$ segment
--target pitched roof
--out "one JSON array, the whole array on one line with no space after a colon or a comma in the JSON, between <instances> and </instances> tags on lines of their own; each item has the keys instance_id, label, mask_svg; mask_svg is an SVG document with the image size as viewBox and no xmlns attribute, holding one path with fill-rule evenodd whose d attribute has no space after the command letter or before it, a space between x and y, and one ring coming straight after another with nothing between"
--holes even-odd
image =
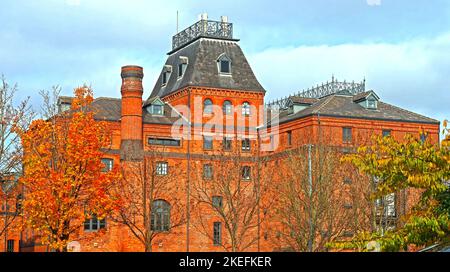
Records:
<instances>
[{"instance_id":1,"label":"pitched roof","mask_svg":"<svg viewBox=\"0 0 450 272\"><path fill-rule=\"evenodd\" d=\"M113 121L121 121L121 99L100 97L94 100L92 104L96 113L94 118L98 120ZM166 103L164 106L164 115L160 116L153 115L143 108L143 123L150 124L166 124L170 125L174 123L182 116L175 112L178 116L172 117L172 107Z\"/></svg>"},{"instance_id":2,"label":"pitched roof","mask_svg":"<svg viewBox=\"0 0 450 272\"><path fill-rule=\"evenodd\" d=\"M291 96L290 99L294 104L309 104L309 105L313 104L319 100L320 99L314 98L310 98L295 96Z\"/></svg>"},{"instance_id":3,"label":"pitched roof","mask_svg":"<svg viewBox=\"0 0 450 272\"><path fill-rule=\"evenodd\" d=\"M371 109L367 109L354 102L354 96L347 96L334 94L334 95L327 96L320 99L309 107L294 114L289 114L288 111L281 111L279 115L279 122L284 123L307 116L319 114L323 116L329 116L347 118L369 119L378 120L397 121L423 123L435 124L439 124L439 121L386 103L381 101L378 102L378 108L375 110Z\"/></svg>"},{"instance_id":4,"label":"pitched roof","mask_svg":"<svg viewBox=\"0 0 450 272\"><path fill-rule=\"evenodd\" d=\"M165 64L172 66L172 73L166 85L162 87L162 79L164 68L163 68L151 94L150 98L157 96L162 98L182 88L189 86L209 87L213 88L265 92L264 88L260 84L254 74L244 54L236 41L217 40L213 39L200 38L194 42L170 54ZM227 75L220 75L217 66L217 60L224 52L231 60L231 76ZM188 57L188 64L182 78L178 79L178 66L180 57ZM145 105L149 104L146 101Z\"/></svg>"},{"instance_id":5,"label":"pitched roof","mask_svg":"<svg viewBox=\"0 0 450 272\"><path fill-rule=\"evenodd\" d=\"M376 92L370 91L365 91L367 92L363 92L358 94L354 96L353 95L353 100L354 102L358 102L365 99L371 94L372 94L378 99L380 98L374 93Z\"/></svg>"}]
</instances>

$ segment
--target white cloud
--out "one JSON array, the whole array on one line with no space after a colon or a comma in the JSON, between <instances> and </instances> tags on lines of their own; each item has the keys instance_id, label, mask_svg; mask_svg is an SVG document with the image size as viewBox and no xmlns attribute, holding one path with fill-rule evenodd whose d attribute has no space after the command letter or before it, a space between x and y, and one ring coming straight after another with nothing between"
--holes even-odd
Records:
<instances>
[{"instance_id":1,"label":"white cloud","mask_svg":"<svg viewBox=\"0 0 450 272\"><path fill-rule=\"evenodd\" d=\"M333 74L340 80L351 80L360 81L366 78L368 89L374 89L380 96L382 100L440 120L446 116L450 117L449 105L450 101L450 93L448 89L448 74L450 74L450 57L446 52L450 52L450 32L430 40L417 39L396 44L382 43L306 46L270 49L248 56L256 75L267 90L266 98L272 99L285 96L331 79Z\"/></svg>"}]
</instances>

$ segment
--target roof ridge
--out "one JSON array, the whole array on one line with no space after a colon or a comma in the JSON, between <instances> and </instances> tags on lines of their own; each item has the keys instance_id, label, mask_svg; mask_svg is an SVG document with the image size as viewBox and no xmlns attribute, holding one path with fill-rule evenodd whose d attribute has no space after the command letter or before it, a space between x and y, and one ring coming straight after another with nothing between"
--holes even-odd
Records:
<instances>
[{"instance_id":1,"label":"roof ridge","mask_svg":"<svg viewBox=\"0 0 450 272\"><path fill-rule=\"evenodd\" d=\"M94 101L97 100L121 100L121 98L106 97L98 97L94 99Z\"/></svg>"}]
</instances>

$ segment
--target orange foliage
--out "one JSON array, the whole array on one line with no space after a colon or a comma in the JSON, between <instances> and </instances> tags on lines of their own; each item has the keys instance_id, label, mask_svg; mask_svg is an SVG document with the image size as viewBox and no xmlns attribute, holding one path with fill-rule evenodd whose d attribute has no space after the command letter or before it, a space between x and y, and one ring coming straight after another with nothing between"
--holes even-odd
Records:
<instances>
[{"instance_id":1,"label":"orange foliage","mask_svg":"<svg viewBox=\"0 0 450 272\"><path fill-rule=\"evenodd\" d=\"M29 227L40 232L42 241L54 249L61 251L65 250L71 234L79 230L85 219L95 213L98 218L102 218L116 208L116 202L109 194L109 189L114 182L120 178L120 172L116 169L107 173L101 172L104 166L101 161L102 155L101 148L107 145L109 140L104 123L95 121L93 112L89 110L93 97L92 90L86 86L75 89L75 97L70 111L48 120L34 120L29 130L20 133L24 150L24 175L20 181L25 187L25 199L23 203L24 217Z\"/></svg>"}]
</instances>

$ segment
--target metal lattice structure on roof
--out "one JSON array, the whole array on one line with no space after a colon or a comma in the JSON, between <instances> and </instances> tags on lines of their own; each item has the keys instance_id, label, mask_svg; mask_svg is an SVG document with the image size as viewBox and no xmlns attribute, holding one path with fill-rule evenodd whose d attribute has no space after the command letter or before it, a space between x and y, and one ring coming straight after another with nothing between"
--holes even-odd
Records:
<instances>
[{"instance_id":1,"label":"metal lattice structure on roof","mask_svg":"<svg viewBox=\"0 0 450 272\"><path fill-rule=\"evenodd\" d=\"M274 100L266 104L267 107L272 108L284 109L287 108L291 97L314 98L318 99L323 97L345 91L353 95L365 92L365 80L359 83L353 82L339 81L333 77L331 82L327 82L324 84L318 85L309 89L305 90L299 92L286 97Z\"/></svg>"},{"instance_id":2,"label":"metal lattice structure on roof","mask_svg":"<svg viewBox=\"0 0 450 272\"><path fill-rule=\"evenodd\" d=\"M220 21L215 21L202 19L196 23L173 36L172 43L172 49L174 50L183 46L184 45L189 43L199 37L214 38L233 40L233 24L229 23L225 20Z\"/></svg>"}]
</instances>

